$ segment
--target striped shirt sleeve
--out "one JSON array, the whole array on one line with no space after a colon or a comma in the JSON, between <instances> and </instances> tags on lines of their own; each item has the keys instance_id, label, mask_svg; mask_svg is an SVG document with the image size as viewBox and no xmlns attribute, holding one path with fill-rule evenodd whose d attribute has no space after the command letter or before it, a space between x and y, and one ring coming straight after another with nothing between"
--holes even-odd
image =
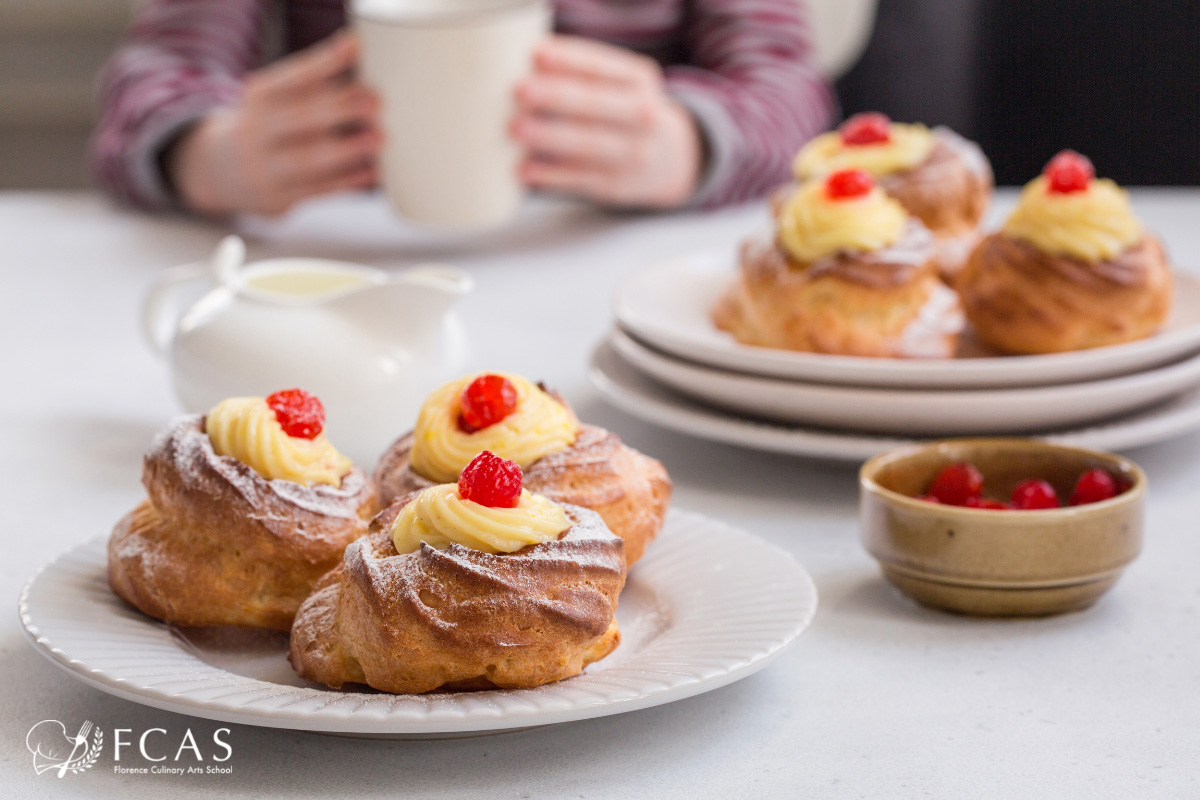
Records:
<instances>
[{"instance_id":1,"label":"striped shirt sleeve","mask_svg":"<svg viewBox=\"0 0 1200 800\"><path fill-rule=\"evenodd\" d=\"M666 69L668 90L693 114L704 136L708 153L706 171L691 204L695 206L713 207L759 196L788 179L791 159L804 143L828 127L834 116L836 102L829 86L815 65L804 9L798 0L691 0L682 32L688 63Z\"/></svg>"},{"instance_id":2,"label":"striped shirt sleeve","mask_svg":"<svg viewBox=\"0 0 1200 800\"><path fill-rule=\"evenodd\" d=\"M138 14L127 40L101 72L98 88L100 117L90 145L90 166L101 186L119 198L147 209L170 206L174 200L157 164L163 148L189 124L215 108L235 103L240 95L243 76L258 63L259 36L269 0L150 0Z\"/></svg>"}]
</instances>

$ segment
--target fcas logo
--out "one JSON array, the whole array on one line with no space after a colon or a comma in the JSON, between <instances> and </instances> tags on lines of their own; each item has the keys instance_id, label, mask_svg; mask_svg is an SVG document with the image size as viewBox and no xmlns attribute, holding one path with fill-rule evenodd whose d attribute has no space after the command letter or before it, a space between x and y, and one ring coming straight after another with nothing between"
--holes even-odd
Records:
<instances>
[{"instance_id":1,"label":"fcas logo","mask_svg":"<svg viewBox=\"0 0 1200 800\"><path fill-rule=\"evenodd\" d=\"M70 735L63 723L57 720L44 720L34 725L27 734L26 746L33 755L33 766L38 775L48 772L56 772L60 779L68 772L78 773L91 768L99 757L103 744L103 732L89 721L85 721L74 736Z\"/></svg>"}]
</instances>

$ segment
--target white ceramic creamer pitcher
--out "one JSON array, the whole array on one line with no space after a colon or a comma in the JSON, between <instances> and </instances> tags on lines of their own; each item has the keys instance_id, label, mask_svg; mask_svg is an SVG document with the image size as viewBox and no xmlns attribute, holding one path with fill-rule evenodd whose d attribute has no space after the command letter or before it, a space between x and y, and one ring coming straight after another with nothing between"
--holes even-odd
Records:
<instances>
[{"instance_id":1,"label":"white ceramic creamer pitcher","mask_svg":"<svg viewBox=\"0 0 1200 800\"><path fill-rule=\"evenodd\" d=\"M395 274L357 264L319 259L292 258L265 260L243 266L244 245L238 237L223 239L212 262L167 270L150 290L143 307L143 328L150 345L169 358L175 392L187 412L203 413L225 397L265 394L297 386L316 394L327 408L326 433L334 445L368 471L388 443L411 428L424 397L439 385L466 372L469 356L467 342L452 307L472 288L473 280L459 269L437 265L420 266ZM182 300L189 289L207 291L190 307Z\"/></svg>"}]
</instances>

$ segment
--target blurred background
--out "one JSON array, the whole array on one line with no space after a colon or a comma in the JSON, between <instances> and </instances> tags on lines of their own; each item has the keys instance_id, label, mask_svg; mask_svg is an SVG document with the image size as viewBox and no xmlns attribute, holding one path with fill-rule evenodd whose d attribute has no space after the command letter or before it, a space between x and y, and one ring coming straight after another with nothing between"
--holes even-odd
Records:
<instances>
[{"instance_id":1,"label":"blurred background","mask_svg":"<svg viewBox=\"0 0 1200 800\"><path fill-rule=\"evenodd\" d=\"M135 0L0 0L0 189L81 187L89 184L84 158L85 144L94 118L93 87L97 72L121 38L135 8Z\"/></svg>"},{"instance_id":2,"label":"blurred background","mask_svg":"<svg viewBox=\"0 0 1200 800\"><path fill-rule=\"evenodd\" d=\"M820 65L837 87L843 114L879 109L898 120L948 125L980 143L993 162L999 184L1024 184L1058 150L1069 146L1091 156L1101 173L1129 185L1200 185L1200 0L1043 0L1032 4L1007 0L797 0L808 5ZM0 0L0 189L86 187L90 182L83 158L94 114L93 88L97 72L119 40L141 0Z\"/></svg>"}]
</instances>

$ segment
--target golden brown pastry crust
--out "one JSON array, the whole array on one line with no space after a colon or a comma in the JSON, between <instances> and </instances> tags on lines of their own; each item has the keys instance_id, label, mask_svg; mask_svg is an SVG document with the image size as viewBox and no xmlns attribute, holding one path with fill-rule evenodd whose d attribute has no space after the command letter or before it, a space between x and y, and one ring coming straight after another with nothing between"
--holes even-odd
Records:
<instances>
[{"instance_id":1,"label":"golden brown pastry crust","mask_svg":"<svg viewBox=\"0 0 1200 800\"><path fill-rule=\"evenodd\" d=\"M878 185L921 221L938 237L956 237L976 229L989 203L993 189L993 177L989 163L978 146L946 128L940 127L932 131L936 142L925 160L914 168L876 177Z\"/></svg>"},{"instance_id":2,"label":"golden brown pastry crust","mask_svg":"<svg viewBox=\"0 0 1200 800\"><path fill-rule=\"evenodd\" d=\"M1164 250L1157 238L1149 234L1114 259L1093 264L1066 256L1047 253L1027 242L998 233L986 237L972 254L957 283L969 319L978 337L993 348L1013 354L1042 354L1094 348L1147 338L1161 328L1170 313L1173 280Z\"/></svg>"},{"instance_id":3,"label":"golden brown pastry crust","mask_svg":"<svg viewBox=\"0 0 1200 800\"><path fill-rule=\"evenodd\" d=\"M378 508L373 485L357 467L343 478L341 489L326 485L308 487L288 481L269 481L236 459L216 455L203 428L202 416L177 419L157 440L144 459L143 481L149 497L116 525L108 544L108 580L115 593L148 615L180 625L229 625L289 630L294 613L319 579L340 562L345 546L366 532L369 519Z\"/></svg>"},{"instance_id":4,"label":"golden brown pastry crust","mask_svg":"<svg viewBox=\"0 0 1200 800\"><path fill-rule=\"evenodd\" d=\"M741 248L739 276L733 286L722 296L712 314L715 324L745 344L807 352L874 357L951 357L964 324L958 301L937 277L932 236L918 221L912 219L898 243L874 254L840 252L808 264L797 264L775 243L745 242Z\"/></svg>"},{"instance_id":5,"label":"golden brown pastry crust","mask_svg":"<svg viewBox=\"0 0 1200 800\"><path fill-rule=\"evenodd\" d=\"M672 491L672 482L661 463L623 444L615 434L596 426L582 425L575 443L567 450L543 457L524 471L525 486L529 491L545 495L556 502L582 506L598 512L609 529L625 540L625 554L630 565L636 562L661 529ZM382 502L386 504L401 496L435 484L411 469L410 456L413 440L411 432L398 439L382 456L374 475Z\"/></svg>"},{"instance_id":6,"label":"golden brown pastry crust","mask_svg":"<svg viewBox=\"0 0 1200 800\"><path fill-rule=\"evenodd\" d=\"M358 682L392 693L422 693L439 689L527 688L571 677L615 649L621 639L614 616L626 573L623 542L607 529L598 514L578 506L564 506L573 526L556 539L507 554L489 554L453 543L441 551L422 543L420 550L400 556L388 535L393 520L417 492L398 499L373 521L370 534L346 548L343 564L327 575L297 613L291 636L289 660L300 677L336 688Z\"/></svg>"}]
</instances>

